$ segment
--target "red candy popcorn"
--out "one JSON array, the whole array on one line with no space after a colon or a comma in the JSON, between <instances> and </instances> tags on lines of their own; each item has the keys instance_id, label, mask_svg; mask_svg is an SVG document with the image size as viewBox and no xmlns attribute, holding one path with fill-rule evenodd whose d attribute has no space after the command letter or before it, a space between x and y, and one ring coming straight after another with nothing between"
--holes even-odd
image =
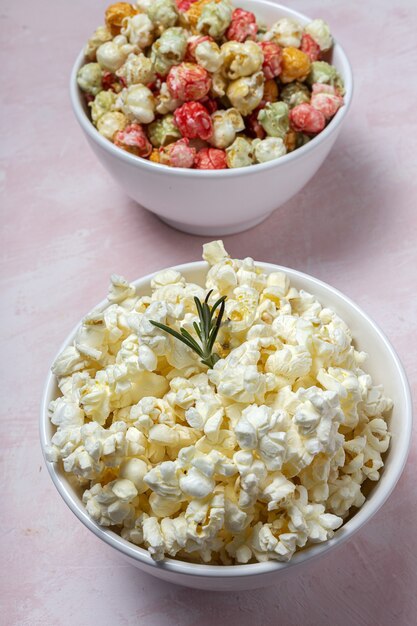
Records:
<instances>
[{"instance_id":1,"label":"red candy popcorn","mask_svg":"<svg viewBox=\"0 0 417 626\"><path fill-rule=\"evenodd\" d=\"M264 59L262 69L266 79L269 80L273 78L278 76L281 72L282 50L280 46L273 42L267 41L263 42L258 42L264 56Z\"/></svg>"},{"instance_id":2,"label":"red candy popcorn","mask_svg":"<svg viewBox=\"0 0 417 626\"><path fill-rule=\"evenodd\" d=\"M174 120L180 131L183 136L189 139L199 138L205 141L211 137L213 131L212 122L210 115L206 108L201 103L195 102L186 102L185 104L177 108L174 113Z\"/></svg>"},{"instance_id":3,"label":"red candy popcorn","mask_svg":"<svg viewBox=\"0 0 417 626\"><path fill-rule=\"evenodd\" d=\"M202 148L197 154L195 158L195 165L196 169L212 170L225 169L227 168L226 156L226 152L224 150L213 148Z\"/></svg>"},{"instance_id":4,"label":"red candy popcorn","mask_svg":"<svg viewBox=\"0 0 417 626\"><path fill-rule=\"evenodd\" d=\"M232 20L226 32L226 38L229 40L234 40L242 43L248 39L255 40L258 30L258 26L256 22L256 18L253 13L240 9L235 9L232 14Z\"/></svg>"},{"instance_id":5,"label":"red candy popcorn","mask_svg":"<svg viewBox=\"0 0 417 626\"><path fill-rule=\"evenodd\" d=\"M160 163L173 167L186 168L191 168L193 167L196 154L195 148L189 146L189 141L187 138L183 138L165 147L160 149Z\"/></svg>"},{"instance_id":6,"label":"red candy popcorn","mask_svg":"<svg viewBox=\"0 0 417 626\"><path fill-rule=\"evenodd\" d=\"M320 47L309 34L305 33L302 37L300 49L308 56L311 62L314 62L320 59Z\"/></svg>"},{"instance_id":7,"label":"red candy popcorn","mask_svg":"<svg viewBox=\"0 0 417 626\"><path fill-rule=\"evenodd\" d=\"M316 134L322 131L326 124L326 119L323 113L312 106L311 104L304 103L294 107L289 114L290 127L297 132L303 132L309 134Z\"/></svg>"},{"instance_id":8,"label":"red candy popcorn","mask_svg":"<svg viewBox=\"0 0 417 626\"><path fill-rule=\"evenodd\" d=\"M312 85L312 94L310 104L316 109L322 112L327 120L333 117L341 106L344 104L344 99L333 86L317 83Z\"/></svg>"},{"instance_id":9,"label":"red candy popcorn","mask_svg":"<svg viewBox=\"0 0 417 626\"><path fill-rule=\"evenodd\" d=\"M166 80L168 88L173 98L188 101L199 100L208 94L211 86L211 79L209 73L202 67L196 64L190 63L181 63L181 64L171 67Z\"/></svg>"},{"instance_id":10,"label":"red candy popcorn","mask_svg":"<svg viewBox=\"0 0 417 626\"><path fill-rule=\"evenodd\" d=\"M213 42L215 40L211 36L207 35L203 36L196 35L196 36L191 36L187 43L186 55L185 56L186 61L192 62L196 62L195 53L197 46L205 41L209 41Z\"/></svg>"},{"instance_id":11,"label":"red candy popcorn","mask_svg":"<svg viewBox=\"0 0 417 626\"><path fill-rule=\"evenodd\" d=\"M124 130L120 130L116 132L113 138L114 144L120 148L130 153L143 158L149 157L152 151L152 145L148 139L143 128L140 124L129 124Z\"/></svg>"},{"instance_id":12,"label":"red candy popcorn","mask_svg":"<svg viewBox=\"0 0 417 626\"><path fill-rule=\"evenodd\" d=\"M126 86L124 79L118 77L114 74L108 71L104 71L101 82L103 90L107 91L110 90L116 92L120 92L124 86Z\"/></svg>"}]
</instances>

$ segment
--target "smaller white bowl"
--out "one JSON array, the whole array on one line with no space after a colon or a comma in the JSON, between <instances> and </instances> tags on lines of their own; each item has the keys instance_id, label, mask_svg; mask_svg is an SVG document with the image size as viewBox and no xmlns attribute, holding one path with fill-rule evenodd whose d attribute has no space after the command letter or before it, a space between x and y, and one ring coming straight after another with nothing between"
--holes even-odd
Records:
<instances>
[{"instance_id":1,"label":"smaller white bowl","mask_svg":"<svg viewBox=\"0 0 417 626\"><path fill-rule=\"evenodd\" d=\"M175 228L189 233L207 236L232 234L251 228L266 219L272 212L299 192L313 176L322 164L336 141L350 106L353 88L351 67L344 50L336 41L332 51L331 62L341 74L345 84L345 103L323 131L306 145L276 160L239 169L211 171L171 168L131 155L100 135L89 119L84 98L77 85L77 72L84 63L83 51L79 54L72 71L70 86L71 101L75 115L91 147L106 170L131 198ZM291 17L303 25L309 23L311 19L282 5L266 0L238 0L235 5L254 12L269 25L283 17Z\"/></svg>"},{"instance_id":2,"label":"smaller white bowl","mask_svg":"<svg viewBox=\"0 0 417 626\"><path fill-rule=\"evenodd\" d=\"M379 481L374 484L363 506L337 531L331 540L310 547L295 554L289 563L273 561L243 565L221 566L189 563L169 558L157 563L152 559L147 551L128 542L112 531L99 525L89 517L82 502L81 495L69 482L68 477L58 465L46 461L47 468L58 491L78 519L100 539L115 549L132 564L142 570L166 581L194 588L209 590L231 590L235 591L266 586L277 582L290 568L299 567L327 553L351 538L380 508L393 490L403 470L407 458L412 429L412 407L409 387L405 373L398 357L387 339L378 327L354 302L332 287L310 276L291 269L266 263L257 263L264 272L284 271L297 289L303 289L315 295L323 305L331 308L337 312L352 330L356 347L368 353L369 357L366 368L376 382L383 385L386 393L395 402L388 426L392 434L390 447L385 456L385 465ZM42 449L45 456L45 447L49 444L55 430L48 417L48 404L60 395L54 376L50 372L45 385L40 417L40 433ZM183 274L187 281L203 285L209 267L203 262L194 262L173 268ZM153 273L134 282L139 295L150 294ZM67 338L61 347L60 352L73 342L77 327ZM99 306L103 308L109 304L105 300Z\"/></svg>"}]
</instances>

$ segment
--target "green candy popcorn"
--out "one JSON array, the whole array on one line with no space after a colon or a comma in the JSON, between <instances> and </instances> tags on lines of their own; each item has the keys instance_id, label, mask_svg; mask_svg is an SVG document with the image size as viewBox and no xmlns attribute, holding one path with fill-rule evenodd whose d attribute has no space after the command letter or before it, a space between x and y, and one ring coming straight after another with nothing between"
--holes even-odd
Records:
<instances>
[{"instance_id":1,"label":"green candy popcorn","mask_svg":"<svg viewBox=\"0 0 417 626\"><path fill-rule=\"evenodd\" d=\"M311 68L309 76L307 78L307 82L312 85L315 83L327 84L337 88L341 95L345 93L343 80L335 67L324 61L316 61L311 64Z\"/></svg>"},{"instance_id":2,"label":"green candy popcorn","mask_svg":"<svg viewBox=\"0 0 417 626\"><path fill-rule=\"evenodd\" d=\"M167 75L171 67L180 63L184 58L187 46L187 38L186 31L179 27L173 27L164 31L159 39L152 45L151 59L154 65L155 72L163 76Z\"/></svg>"},{"instance_id":3,"label":"green candy popcorn","mask_svg":"<svg viewBox=\"0 0 417 626\"><path fill-rule=\"evenodd\" d=\"M154 0L147 11L148 16L153 23L157 26L166 29L176 25L179 17L179 14L175 0Z\"/></svg>"},{"instance_id":4,"label":"green candy popcorn","mask_svg":"<svg viewBox=\"0 0 417 626\"><path fill-rule=\"evenodd\" d=\"M268 103L264 108L259 111L258 120L261 125L269 137L275 137L283 139L288 131L289 129L289 110L287 104L284 102L276 102L274 103Z\"/></svg>"},{"instance_id":5,"label":"green candy popcorn","mask_svg":"<svg viewBox=\"0 0 417 626\"><path fill-rule=\"evenodd\" d=\"M91 108L91 117L94 124L97 125L98 120L106 113L110 112L113 108L117 97L116 93L110 90L106 91L102 91L97 94L93 102L89 103L89 107Z\"/></svg>"},{"instance_id":6,"label":"green candy popcorn","mask_svg":"<svg viewBox=\"0 0 417 626\"><path fill-rule=\"evenodd\" d=\"M232 17L233 9L227 0L221 0L219 3L211 2L204 6L197 24L197 30L204 35L209 35L216 39L222 37L229 25Z\"/></svg>"},{"instance_id":7,"label":"green candy popcorn","mask_svg":"<svg viewBox=\"0 0 417 626\"><path fill-rule=\"evenodd\" d=\"M172 114L168 114L152 123L147 128L149 138L153 146L156 147L166 146L181 138L181 134L174 122L174 117Z\"/></svg>"},{"instance_id":8,"label":"green candy popcorn","mask_svg":"<svg viewBox=\"0 0 417 626\"><path fill-rule=\"evenodd\" d=\"M80 68L77 75L77 82L79 86L82 91L91 95L96 96L103 89L102 84L102 79L103 73L101 68L98 63L89 63Z\"/></svg>"},{"instance_id":9,"label":"green candy popcorn","mask_svg":"<svg viewBox=\"0 0 417 626\"><path fill-rule=\"evenodd\" d=\"M254 159L252 142L249 138L242 136L236 138L230 146L226 148L226 161L229 168L237 168L244 167L254 164Z\"/></svg>"},{"instance_id":10,"label":"green candy popcorn","mask_svg":"<svg viewBox=\"0 0 417 626\"><path fill-rule=\"evenodd\" d=\"M310 102L311 95L310 91L308 87L302 83L296 81L286 85L282 90L280 96L283 102L284 102L288 105L289 109L291 109L300 104L306 103Z\"/></svg>"}]
</instances>

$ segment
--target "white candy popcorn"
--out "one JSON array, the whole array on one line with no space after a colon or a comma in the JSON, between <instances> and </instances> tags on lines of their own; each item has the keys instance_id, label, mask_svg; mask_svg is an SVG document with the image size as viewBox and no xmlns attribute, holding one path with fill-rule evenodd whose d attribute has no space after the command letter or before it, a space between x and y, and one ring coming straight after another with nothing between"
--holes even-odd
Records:
<instances>
[{"instance_id":1,"label":"white candy popcorn","mask_svg":"<svg viewBox=\"0 0 417 626\"><path fill-rule=\"evenodd\" d=\"M121 67L132 50L123 45L119 45L115 42L116 38L112 41L106 42L99 47L96 52L97 62L102 69L114 73Z\"/></svg>"},{"instance_id":2,"label":"white candy popcorn","mask_svg":"<svg viewBox=\"0 0 417 626\"><path fill-rule=\"evenodd\" d=\"M264 73L259 71L250 76L242 77L232 81L227 88L226 93L233 107L234 107L243 115L248 115L259 105L262 99L264 90Z\"/></svg>"},{"instance_id":3,"label":"white candy popcorn","mask_svg":"<svg viewBox=\"0 0 417 626\"><path fill-rule=\"evenodd\" d=\"M335 312L321 305L315 296L292 286L284 272L265 273L252 258L232 259L220 240L204 244L203 257L209 267L204 286L187 281L179 271L170 268L152 277L149 294L138 296L134 285L117 274L112 275L107 306L90 312L83 320L72 341L55 360L52 368L60 390L47 411L55 431L45 452L48 462L59 464L83 492L83 502L90 517L103 526L109 526L124 539L147 549L157 562L168 556L224 565L270 560L289 561L296 551L330 539L346 518L364 503L370 485L379 479L391 438L386 419L393 403L365 371L365 355L354 348L351 330ZM218 357L204 364L194 349L151 322L157 322L198 342L200 318L194 298L203 302L210 290L209 305L226 295L223 319L212 351ZM109 135L116 125L126 126L136 104L126 96L147 87L133 83L117 97L127 114L111 110L116 96L96 96L97 127ZM242 130L239 111L214 113L214 145L228 151L240 139L252 154L261 143L234 136Z\"/></svg>"},{"instance_id":4,"label":"white candy popcorn","mask_svg":"<svg viewBox=\"0 0 417 626\"><path fill-rule=\"evenodd\" d=\"M153 40L153 33L154 25L147 15L142 12L131 17L129 17L124 20L122 25L121 34L126 37L130 44L137 46L142 50L152 44Z\"/></svg>"},{"instance_id":5,"label":"white candy popcorn","mask_svg":"<svg viewBox=\"0 0 417 626\"><path fill-rule=\"evenodd\" d=\"M263 55L260 47L254 41L248 41L241 43L234 41L228 41L221 46L221 53L223 60L223 70L226 76L231 80L246 76L250 76L257 72L261 69L263 61Z\"/></svg>"},{"instance_id":6,"label":"white candy popcorn","mask_svg":"<svg viewBox=\"0 0 417 626\"><path fill-rule=\"evenodd\" d=\"M124 79L125 82L128 87L134 84L142 84L146 85L152 82L155 78L155 73L152 61L143 54L142 53L137 55L132 53L127 58L123 65L115 72L117 76Z\"/></svg>"},{"instance_id":7,"label":"white candy popcorn","mask_svg":"<svg viewBox=\"0 0 417 626\"><path fill-rule=\"evenodd\" d=\"M99 26L88 41L85 47L84 52L85 57L89 61L96 61L96 54L97 50L102 44L112 40L112 36L110 32L106 26Z\"/></svg>"},{"instance_id":8,"label":"white candy popcorn","mask_svg":"<svg viewBox=\"0 0 417 626\"><path fill-rule=\"evenodd\" d=\"M310 35L320 48L321 51L324 52L330 49L333 45L333 41L328 24L324 20L320 19L315 19L307 25L304 29L306 33Z\"/></svg>"},{"instance_id":9,"label":"white candy popcorn","mask_svg":"<svg viewBox=\"0 0 417 626\"><path fill-rule=\"evenodd\" d=\"M223 59L221 51L218 45L213 41L205 40L197 45L194 51L194 55L198 64L209 72L214 73L219 70L223 63Z\"/></svg>"},{"instance_id":10,"label":"white candy popcorn","mask_svg":"<svg viewBox=\"0 0 417 626\"><path fill-rule=\"evenodd\" d=\"M236 137L236 134L244 129L245 125L242 117L237 109L231 108L226 110L219 110L212 114L213 132L210 143L216 147L222 149L226 148L232 144Z\"/></svg>"},{"instance_id":11,"label":"white candy popcorn","mask_svg":"<svg viewBox=\"0 0 417 626\"><path fill-rule=\"evenodd\" d=\"M126 127L128 123L128 119L123 113L116 111L104 113L98 120L97 123L97 129L99 133L108 139L111 140L117 131L122 130Z\"/></svg>"},{"instance_id":12,"label":"white candy popcorn","mask_svg":"<svg viewBox=\"0 0 417 626\"><path fill-rule=\"evenodd\" d=\"M267 32L263 38L267 41L272 41L283 47L292 47L299 48L301 43L302 33L302 27L294 20L290 18L282 18L274 23L270 29Z\"/></svg>"},{"instance_id":13,"label":"white candy popcorn","mask_svg":"<svg viewBox=\"0 0 417 626\"><path fill-rule=\"evenodd\" d=\"M283 139L276 137L268 137L262 140L256 138L253 142L254 156L257 163L262 163L279 158L285 155L287 151Z\"/></svg>"},{"instance_id":14,"label":"white candy popcorn","mask_svg":"<svg viewBox=\"0 0 417 626\"><path fill-rule=\"evenodd\" d=\"M145 86L141 84L136 84L122 90L117 100L116 105L131 121L147 124L152 122L155 118L155 99L151 91Z\"/></svg>"}]
</instances>

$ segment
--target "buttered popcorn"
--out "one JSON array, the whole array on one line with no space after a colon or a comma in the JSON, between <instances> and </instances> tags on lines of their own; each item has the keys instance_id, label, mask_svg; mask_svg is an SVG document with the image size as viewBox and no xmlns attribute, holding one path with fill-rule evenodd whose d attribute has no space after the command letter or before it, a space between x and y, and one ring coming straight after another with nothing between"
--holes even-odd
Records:
<instances>
[{"instance_id":1,"label":"buttered popcorn","mask_svg":"<svg viewBox=\"0 0 417 626\"><path fill-rule=\"evenodd\" d=\"M135 287L119 276L113 275L106 308L93 311L83 320L72 344L59 355L52 368L61 393L49 406L50 419L56 429L47 452L48 461L58 463L79 484L87 512L98 524L111 528L127 540L147 549L156 561L169 556L203 563L228 564L270 560L288 561L297 550L328 539L365 500L364 483L379 480L390 438L386 418L392 404L363 368L367 356L353 347L351 330L335 312L324 306L311 294L293 287L284 272L265 273L252 259L231 259L220 240L204 245L203 257L209 265L204 287L189 282L176 270L167 270L153 277L149 295L137 296ZM224 316L213 348L218 357L211 368L202 363L195 351L152 322L187 331L198 341L195 329L198 316L194 297L202 301L210 290L210 304L226 295ZM156 144L160 143L168 131L155 127Z\"/></svg>"},{"instance_id":2,"label":"buttered popcorn","mask_svg":"<svg viewBox=\"0 0 417 626\"><path fill-rule=\"evenodd\" d=\"M133 5L121 2L110 5L105 12L105 25L97 28L85 46L85 63L78 72L78 84L88 103L92 122L100 133L121 149L164 166L201 169L223 169L249 166L276 160L305 144L323 130L343 105L344 86L342 78L328 60L333 41L328 25L321 19L316 19L304 26L289 18L281 18L268 28L259 22L254 13L232 6L231 0L140 0ZM129 123L134 125L135 136L142 136L144 146L154 145L153 150L138 148L135 142L122 140L120 134ZM159 139L160 131L168 125L177 127ZM198 142L189 146L188 139Z\"/></svg>"}]
</instances>

